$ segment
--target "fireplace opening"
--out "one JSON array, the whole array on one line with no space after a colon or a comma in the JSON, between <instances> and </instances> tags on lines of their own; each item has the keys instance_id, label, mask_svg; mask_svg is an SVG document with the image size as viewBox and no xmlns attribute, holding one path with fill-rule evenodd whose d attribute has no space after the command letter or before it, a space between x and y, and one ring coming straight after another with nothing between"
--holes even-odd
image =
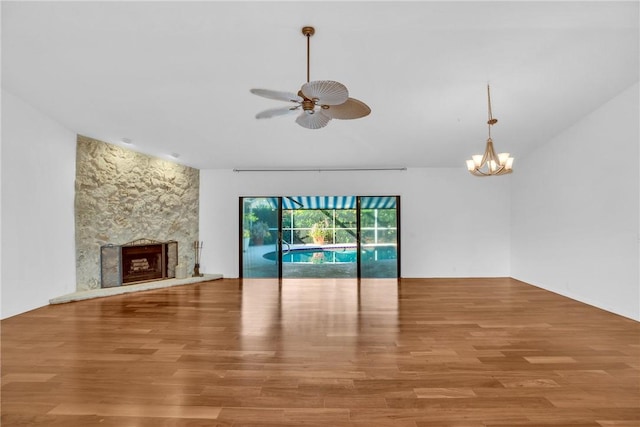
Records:
<instances>
[{"instance_id":1,"label":"fireplace opening","mask_svg":"<svg viewBox=\"0 0 640 427\"><path fill-rule=\"evenodd\" d=\"M119 246L109 244L101 247L101 284L103 288L171 278L175 277L175 270L178 258L178 245L176 241L169 241L163 242L147 239L141 239Z\"/></svg>"},{"instance_id":2,"label":"fireplace opening","mask_svg":"<svg viewBox=\"0 0 640 427\"><path fill-rule=\"evenodd\" d=\"M157 244L155 245L133 246L122 246L122 282L125 283L137 282L160 279L165 277L164 271L167 262L163 244Z\"/></svg>"}]
</instances>

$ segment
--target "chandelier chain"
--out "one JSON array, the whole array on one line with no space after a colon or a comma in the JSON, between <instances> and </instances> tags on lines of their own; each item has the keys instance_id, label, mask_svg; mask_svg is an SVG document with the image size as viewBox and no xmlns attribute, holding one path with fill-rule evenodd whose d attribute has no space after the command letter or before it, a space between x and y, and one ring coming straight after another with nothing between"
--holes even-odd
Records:
<instances>
[{"instance_id":1,"label":"chandelier chain","mask_svg":"<svg viewBox=\"0 0 640 427\"><path fill-rule=\"evenodd\" d=\"M487 88L488 98L488 135L490 139L491 137L491 127L493 123L490 94L490 87L488 83Z\"/></svg>"}]
</instances>

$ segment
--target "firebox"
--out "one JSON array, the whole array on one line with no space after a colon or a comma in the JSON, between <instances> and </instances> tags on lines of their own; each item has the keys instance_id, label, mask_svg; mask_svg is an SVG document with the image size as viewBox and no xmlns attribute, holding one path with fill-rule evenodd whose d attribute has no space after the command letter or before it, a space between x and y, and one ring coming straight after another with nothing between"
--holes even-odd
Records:
<instances>
[{"instance_id":1,"label":"firebox","mask_svg":"<svg viewBox=\"0 0 640 427\"><path fill-rule=\"evenodd\" d=\"M177 263L177 241L162 242L146 239L140 239L123 245L106 245L101 248L101 287L111 287L175 277L175 267Z\"/></svg>"},{"instance_id":2,"label":"firebox","mask_svg":"<svg viewBox=\"0 0 640 427\"><path fill-rule=\"evenodd\" d=\"M161 279L165 277L166 261L165 244L153 244L147 245L122 246L122 280L123 284L144 281Z\"/></svg>"}]
</instances>

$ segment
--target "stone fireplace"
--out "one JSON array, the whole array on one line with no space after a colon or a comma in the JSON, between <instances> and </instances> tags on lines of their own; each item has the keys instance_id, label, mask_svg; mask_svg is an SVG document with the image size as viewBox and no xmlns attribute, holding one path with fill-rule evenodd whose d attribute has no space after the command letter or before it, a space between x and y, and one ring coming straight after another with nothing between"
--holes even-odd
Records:
<instances>
[{"instance_id":1,"label":"stone fireplace","mask_svg":"<svg viewBox=\"0 0 640 427\"><path fill-rule=\"evenodd\" d=\"M101 287L105 288L164 279L175 277L175 272L178 261L178 245L176 241L163 242L147 239L140 239L121 245L106 245L101 247Z\"/></svg>"},{"instance_id":2,"label":"stone fireplace","mask_svg":"<svg viewBox=\"0 0 640 427\"><path fill-rule=\"evenodd\" d=\"M78 135L77 146L75 196L76 288L78 292L156 279L135 277L133 282L124 282L121 274L132 270L131 265L121 267L120 249L128 242L145 237L150 237L160 242L175 241L180 248L179 264L191 269L195 262L195 255L192 249L193 242L199 240L199 170L133 151L129 149ZM136 275L148 266L160 265L164 258L160 254L160 263L156 262L157 257L134 257L132 276ZM166 261L166 277L173 277L173 263ZM171 256L171 244L166 255Z\"/></svg>"}]
</instances>

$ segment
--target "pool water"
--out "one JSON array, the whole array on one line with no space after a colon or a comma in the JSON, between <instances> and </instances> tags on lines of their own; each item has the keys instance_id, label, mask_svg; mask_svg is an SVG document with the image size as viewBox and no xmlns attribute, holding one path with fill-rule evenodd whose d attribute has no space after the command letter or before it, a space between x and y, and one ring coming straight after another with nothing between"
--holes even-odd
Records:
<instances>
[{"instance_id":1,"label":"pool water","mask_svg":"<svg viewBox=\"0 0 640 427\"><path fill-rule=\"evenodd\" d=\"M327 248L297 249L286 252L282 255L283 263L304 263L308 264L339 263L355 263L357 260L357 252L355 247L345 247L343 248ZM395 246L379 246L374 248L362 248L362 252L361 256L362 262L386 260L395 260L397 257ZM271 260L276 260L276 252L270 252L264 255L264 258Z\"/></svg>"}]
</instances>

